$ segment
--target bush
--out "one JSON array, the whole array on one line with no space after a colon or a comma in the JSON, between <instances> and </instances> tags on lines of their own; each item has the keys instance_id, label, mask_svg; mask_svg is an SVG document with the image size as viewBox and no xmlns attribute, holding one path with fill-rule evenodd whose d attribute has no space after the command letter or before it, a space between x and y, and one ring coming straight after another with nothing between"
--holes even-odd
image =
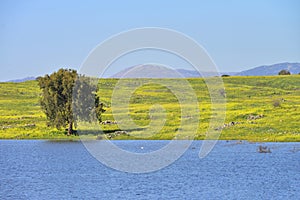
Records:
<instances>
[{"instance_id":1,"label":"bush","mask_svg":"<svg viewBox=\"0 0 300 200\"><path fill-rule=\"evenodd\" d=\"M291 75L291 73L287 70L282 70L277 74L280 75Z\"/></svg>"},{"instance_id":2,"label":"bush","mask_svg":"<svg viewBox=\"0 0 300 200\"><path fill-rule=\"evenodd\" d=\"M277 99L273 101L273 106L276 107L281 107L281 103L279 99Z\"/></svg>"}]
</instances>

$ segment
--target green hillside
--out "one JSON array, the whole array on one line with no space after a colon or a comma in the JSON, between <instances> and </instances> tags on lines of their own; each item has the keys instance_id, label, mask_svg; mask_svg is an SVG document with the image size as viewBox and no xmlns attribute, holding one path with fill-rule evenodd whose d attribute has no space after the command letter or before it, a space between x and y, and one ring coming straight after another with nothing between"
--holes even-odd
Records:
<instances>
[{"instance_id":1,"label":"green hillside","mask_svg":"<svg viewBox=\"0 0 300 200\"><path fill-rule=\"evenodd\" d=\"M65 137L62 131L55 130L46 126L46 117L42 111L39 104L39 100L40 90L37 81L28 81L20 83L0 83L0 139L33 139L60 138Z\"/></svg>"},{"instance_id":2,"label":"green hillside","mask_svg":"<svg viewBox=\"0 0 300 200\"><path fill-rule=\"evenodd\" d=\"M248 77L227 77L223 79L226 91L226 115L225 124L230 124L234 121L234 125L230 125L223 128L220 139L230 140L229 139L256 141L300 141L300 75L288 76ZM79 136L66 136L63 130L58 130L46 126L46 118L39 106L39 99L40 91L36 81L29 81L21 83L0 83L0 139L75 139ZM188 116L181 116L180 109L180 105L176 97L169 89L154 82L137 88L131 97L129 107L131 117L136 124L141 127L146 127L150 122L152 117L148 110L155 104L159 104L166 110L166 119L165 124L162 129L158 132L145 137L141 134L143 129L125 129L129 135L120 135L112 138L115 139L172 139L180 128L181 117L188 122L194 120ZM199 78L187 79L195 91L199 101L200 121L197 131L196 139L204 139L211 116L211 106L207 88L203 80ZM107 110L103 115L102 119L114 121L111 108L111 96L118 79L103 79L99 81L101 101L107 106ZM114 132L120 130L117 123L108 125L101 125L104 133L113 135ZM137 85L144 79L129 79L124 81L127 85ZM171 84L175 85L179 80L173 79L165 79ZM183 136L178 139L192 139L187 136ZM195 127L186 126L184 129L194 129ZM121 91L126 95L129 91L125 89ZM115 110L116 114L125 112Z\"/></svg>"}]
</instances>

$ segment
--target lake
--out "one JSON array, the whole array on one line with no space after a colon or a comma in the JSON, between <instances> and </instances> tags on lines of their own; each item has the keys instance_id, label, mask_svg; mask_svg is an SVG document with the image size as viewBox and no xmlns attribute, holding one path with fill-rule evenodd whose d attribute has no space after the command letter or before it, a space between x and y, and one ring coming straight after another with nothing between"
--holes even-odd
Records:
<instances>
[{"instance_id":1,"label":"lake","mask_svg":"<svg viewBox=\"0 0 300 200\"><path fill-rule=\"evenodd\" d=\"M117 171L107 167L91 156L81 142L55 142L43 140L0 140L0 199L252 199L299 199L300 193L300 143L262 143L271 148L272 153L257 153L257 147L262 144L244 142L240 144L235 141L219 141L213 150L207 157L200 159L198 155L202 141L194 141L182 157L172 164L165 168L155 172L143 174L134 174ZM136 141L114 141L118 146L123 147L130 151L142 153L165 145L169 141Z\"/></svg>"}]
</instances>

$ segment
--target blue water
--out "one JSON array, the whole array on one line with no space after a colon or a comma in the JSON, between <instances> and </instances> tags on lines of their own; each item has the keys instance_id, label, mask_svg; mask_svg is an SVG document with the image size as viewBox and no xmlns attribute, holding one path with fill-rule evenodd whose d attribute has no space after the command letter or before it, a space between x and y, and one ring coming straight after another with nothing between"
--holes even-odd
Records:
<instances>
[{"instance_id":1,"label":"blue water","mask_svg":"<svg viewBox=\"0 0 300 200\"><path fill-rule=\"evenodd\" d=\"M131 174L117 171L106 167L89 154L83 145L79 142L22 141L2 140L0 144L0 199L300 199L300 143L264 143L271 148L272 153L268 154L257 153L257 147L261 144L252 144L246 143L238 144L234 141L220 141L209 155L203 159L199 159L198 155L202 141L195 141L189 149L181 158L171 165L161 170L152 173L142 174ZM159 148L169 141L116 141L117 145L122 146L128 150L140 152Z\"/></svg>"}]
</instances>

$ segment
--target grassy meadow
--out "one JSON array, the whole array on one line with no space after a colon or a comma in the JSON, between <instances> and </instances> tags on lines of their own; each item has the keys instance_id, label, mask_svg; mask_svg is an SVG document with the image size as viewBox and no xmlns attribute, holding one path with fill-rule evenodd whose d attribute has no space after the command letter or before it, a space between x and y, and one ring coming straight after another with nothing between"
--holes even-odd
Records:
<instances>
[{"instance_id":1,"label":"grassy meadow","mask_svg":"<svg viewBox=\"0 0 300 200\"><path fill-rule=\"evenodd\" d=\"M117 131L123 130L129 133L117 135L112 139L173 139L176 135L176 139L192 139L189 135L177 134L182 129L196 132L195 139L205 139L208 129L210 120L213 116L209 94L204 80L200 78L186 79L195 92L200 113L200 119L193 112L193 106L188 103L184 105L180 104L175 94L168 88L159 84L154 81L139 87L144 81L143 79L125 79L121 81L125 86L118 95L127 95L133 92L129 101L129 108L117 107L113 112L111 98L118 79L100 79L99 84L99 93L101 101L106 105L106 111L102 116L103 121L107 120L114 121L127 114L135 122L136 127L127 127L118 120L118 124L102 124L101 128L106 136L112 135ZM229 126L223 126L220 139L227 140L272 141L300 141L300 75L292 75L288 76L242 77L223 77L226 94L226 117L224 123ZM46 126L46 118L39 105L40 90L36 81L29 81L21 83L0 83L0 139L79 139L79 136L66 136L63 130L58 130ZM156 116L165 118L164 123L152 123L157 127L152 133L148 126ZM165 83L180 89L181 85L179 79L164 79ZM181 106L185 106L191 113L181 113ZM181 90L187 101L193 98ZM87 137L97 138L87 131ZM131 86L137 86L135 91L131 91ZM152 109L158 109L153 113L148 111ZM180 126L183 121L185 126ZM116 113L114 117L112 112ZM197 123L198 127L193 125Z\"/></svg>"}]
</instances>

